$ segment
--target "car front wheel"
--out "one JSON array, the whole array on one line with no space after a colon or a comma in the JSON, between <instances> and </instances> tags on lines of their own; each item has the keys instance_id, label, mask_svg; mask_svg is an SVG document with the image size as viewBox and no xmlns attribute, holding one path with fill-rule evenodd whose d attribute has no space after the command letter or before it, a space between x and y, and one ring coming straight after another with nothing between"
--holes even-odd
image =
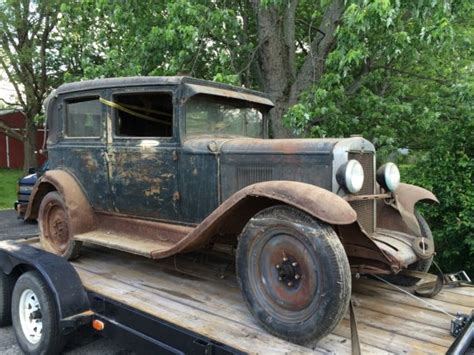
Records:
<instances>
[{"instance_id":1,"label":"car front wheel","mask_svg":"<svg viewBox=\"0 0 474 355\"><path fill-rule=\"evenodd\" d=\"M351 293L351 275L349 263L343 247L332 227L294 208L286 206L275 206L264 210L252 218L247 224L240 237L236 257L237 276L244 298L251 313L270 333L296 343L304 343L322 338L334 329L346 313Z\"/></svg>"}]
</instances>

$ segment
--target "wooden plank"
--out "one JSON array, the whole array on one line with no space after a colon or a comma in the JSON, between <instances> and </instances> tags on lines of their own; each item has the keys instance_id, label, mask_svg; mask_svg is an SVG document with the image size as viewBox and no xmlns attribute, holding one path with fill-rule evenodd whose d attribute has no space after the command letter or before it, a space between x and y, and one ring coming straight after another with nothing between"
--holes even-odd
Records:
<instances>
[{"instance_id":1,"label":"wooden plank","mask_svg":"<svg viewBox=\"0 0 474 355\"><path fill-rule=\"evenodd\" d=\"M426 309L410 306L405 304L401 305L397 303L388 302L378 297L354 294L353 299L357 306L376 311L383 314L395 316L403 320L414 321L422 324L429 325L448 331L450 327L450 322L452 317L426 308Z\"/></svg>"},{"instance_id":2,"label":"wooden plank","mask_svg":"<svg viewBox=\"0 0 474 355\"><path fill-rule=\"evenodd\" d=\"M442 302L460 305L466 307L470 308L474 308L474 288L457 288L452 289L445 287L434 299ZM383 289L396 290L393 286L387 284L380 281L374 280L367 278L362 278L358 280L358 283L363 284L367 284L375 286Z\"/></svg>"},{"instance_id":3,"label":"wooden plank","mask_svg":"<svg viewBox=\"0 0 474 355\"><path fill-rule=\"evenodd\" d=\"M469 313L471 312L471 308L461 305L441 301L435 298L429 299L421 299L421 300L413 298L395 289L387 289L376 286L369 283L359 282L359 280L353 280L353 291L360 295L364 295L376 297L392 302L408 305L421 308L431 308L424 302L428 302L434 306L431 309L437 312L441 312L435 307L445 310L445 311L454 315L458 312Z\"/></svg>"},{"instance_id":4,"label":"wooden plank","mask_svg":"<svg viewBox=\"0 0 474 355\"><path fill-rule=\"evenodd\" d=\"M317 344L295 345L273 336L264 331L253 318L245 306L232 269L223 264L214 266L192 261L188 256L155 261L116 251L87 247L79 260L74 264L86 288L153 315L244 351L267 353L293 352L298 353L336 353L347 354L351 353L350 326L347 316L335 330ZM444 314L430 309L403 293L375 280L354 280L354 299L362 349L363 353L444 353L452 342L449 332L450 319ZM473 300L470 296L451 292L442 299L434 300L436 305L445 307L451 311L459 304L461 310L470 308L464 302Z\"/></svg>"},{"instance_id":5,"label":"wooden plank","mask_svg":"<svg viewBox=\"0 0 474 355\"><path fill-rule=\"evenodd\" d=\"M425 343L428 347L432 344L443 346L447 348L451 345L454 339L445 329L442 329L428 325L419 323L415 321L403 319L398 317L381 313L362 307L355 307L355 313L358 324L364 323L369 326L395 333Z\"/></svg>"},{"instance_id":6,"label":"wooden plank","mask_svg":"<svg viewBox=\"0 0 474 355\"><path fill-rule=\"evenodd\" d=\"M122 296L118 295L118 302L122 298L129 298L131 291L135 297L161 302L163 298L192 308L202 313L198 317L219 316L223 322L221 331L225 337L227 323L236 323L257 333L265 333L251 316L242 299L235 280L228 280L223 285L223 280L212 274L199 276L207 276L211 279L215 278L214 282L204 281L195 277L187 278L180 275L163 273L162 266L170 264L163 262L156 262L150 265L148 261L142 264L140 258L134 262L131 257L127 256L127 262L112 263L109 256L105 256L105 260L96 256L90 260L86 255L81 262L77 267L84 272L90 272L97 276L106 278L108 282L123 282L128 286L119 288L126 293ZM312 349L325 352L350 353L350 340L336 335L332 335L323 339L317 344L308 344L306 350ZM367 344L360 344L365 353L387 353L380 349ZM186 317L181 317L179 325L187 328ZM87 288L90 281L86 278L84 281ZM215 339L222 342L222 339ZM98 286L102 286L99 281Z\"/></svg>"},{"instance_id":7,"label":"wooden plank","mask_svg":"<svg viewBox=\"0 0 474 355\"><path fill-rule=\"evenodd\" d=\"M456 296L462 295L466 296L471 297L471 300L474 296L474 284L473 286L469 286L453 287L454 288L446 287L444 290L447 292L452 293L458 295ZM473 301L474 303L474 298Z\"/></svg>"},{"instance_id":8,"label":"wooden plank","mask_svg":"<svg viewBox=\"0 0 474 355\"><path fill-rule=\"evenodd\" d=\"M207 312L202 309L198 310L183 303L175 302L159 293L144 292L133 286L113 280L104 278L78 268L77 269L81 277L86 283L89 290L99 293L149 314L155 316L159 315L160 318L220 342L223 342L242 351L251 350L257 352L286 353L290 352L301 353L315 352L320 354L325 352L317 349L310 349L290 343L272 336L261 330L250 327L222 316L221 314Z\"/></svg>"},{"instance_id":9,"label":"wooden plank","mask_svg":"<svg viewBox=\"0 0 474 355\"><path fill-rule=\"evenodd\" d=\"M370 324L370 320L364 321L358 319L358 325L359 337L362 342L383 348L391 352L399 354L401 353L420 354L438 354L445 353L447 349L446 347L428 343L398 334L395 332L377 328ZM339 326L335 329L334 334L335 334L345 337L350 335L349 323L348 319L344 319Z\"/></svg>"}]
</instances>

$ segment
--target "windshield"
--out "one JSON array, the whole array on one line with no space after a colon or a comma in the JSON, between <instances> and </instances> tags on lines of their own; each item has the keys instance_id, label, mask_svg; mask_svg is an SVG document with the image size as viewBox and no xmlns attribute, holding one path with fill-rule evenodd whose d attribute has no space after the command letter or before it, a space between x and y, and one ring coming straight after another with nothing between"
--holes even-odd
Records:
<instances>
[{"instance_id":1,"label":"windshield","mask_svg":"<svg viewBox=\"0 0 474 355\"><path fill-rule=\"evenodd\" d=\"M256 138L262 138L264 131L263 114L259 109L250 103L245 101L219 98L205 95L195 95L186 103L186 136L201 136L205 135L224 136L242 136Z\"/></svg>"}]
</instances>

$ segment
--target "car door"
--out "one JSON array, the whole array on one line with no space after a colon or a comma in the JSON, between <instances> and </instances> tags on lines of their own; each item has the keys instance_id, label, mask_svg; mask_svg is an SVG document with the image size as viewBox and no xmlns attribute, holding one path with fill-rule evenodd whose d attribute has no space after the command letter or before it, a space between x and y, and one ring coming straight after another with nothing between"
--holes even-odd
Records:
<instances>
[{"instance_id":1,"label":"car door","mask_svg":"<svg viewBox=\"0 0 474 355\"><path fill-rule=\"evenodd\" d=\"M100 91L69 94L59 98L58 109L59 123L61 127L57 143L48 146L49 164L49 169L65 169L73 175L80 183L94 209L108 211L112 207L108 179L106 157L106 138L107 132L105 114L105 108L99 101Z\"/></svg>"},{"instance_id":2,"label":"car door","mask_svg":"<svg viewBox=\"0 0 474 355\"><path fill-rule=\"evenodd\" d=\"M117 89L110 92L110 101L106 102L109 110L112 130L108 148L108 155L111 172L110 180L114 206L115 211L121 214L163 220L179 220L179 195L177 187L177 154L176 150L178 146L175 106L175 93L170 87L158 88L147 88Z\"/></svg>"}]
</instances>

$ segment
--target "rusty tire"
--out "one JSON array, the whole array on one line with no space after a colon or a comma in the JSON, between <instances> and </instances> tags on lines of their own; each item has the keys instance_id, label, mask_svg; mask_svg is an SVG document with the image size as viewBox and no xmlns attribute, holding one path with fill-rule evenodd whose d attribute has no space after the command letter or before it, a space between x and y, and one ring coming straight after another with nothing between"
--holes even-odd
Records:
<instances>
[{"instance_id":1,"label":"rusty tire","mask_svg":"<svg viewBox=\"0 0 474 355\"><path fill-rule=\"evenodd\" d=\"M351 293L351 275L349 263L343 247L332 227L292 207L280 205L265 209L252 218L247 224L240 237L236 257L237 278L245 301L250 311L266 330L275 335L293 342L302 344L311 341L318 340L332 331L342 319L347 310Z\"/></svg>"},{"instance_id":2,"label":"rusty tire","mask_svg":"<svg viewBox=\"0 0 474 355\"><path fill-rule=\"evenodd\" d=\"M40 239L43 249L50 252L63 257L68 260L72 260L78 257L82 243L73 240L69 217L65 204L61 196L58 192L54 191L48 193L42 200L39 210Z\"/></svg>"}]
</instances>

